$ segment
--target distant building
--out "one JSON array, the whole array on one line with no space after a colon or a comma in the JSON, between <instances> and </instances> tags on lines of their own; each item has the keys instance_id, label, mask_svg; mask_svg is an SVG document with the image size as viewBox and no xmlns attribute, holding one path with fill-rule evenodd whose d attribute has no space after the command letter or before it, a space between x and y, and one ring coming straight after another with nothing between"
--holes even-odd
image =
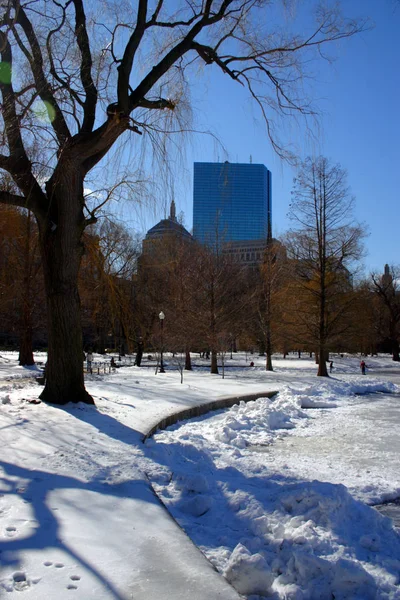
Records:
<instances>
[{"instance_id":1,"label":"distant building","mask_svg":"<svg viewBox=\"0 0 400 600\"><path fill-rule=\"evenodd\" d=\"M173 242L184 240L188 242L192 242L194 237L186 230L184 226L177 221L176 214L176 208L174 200L172 200L170 208L170 214L167 219L163 219L150 229L148 231L142 243L142 252L144 256L158 251L161 242L165 242L169 240Z\"/></svg>"},{"instance_id":2,"label":"distant building","mask_svg":"<svg viewBox=\"0 0 400 600\"><path fill-rule=\"evenodd\" d=\"M272 235L272 181L271 172L262 164L253 164L231 163L227 161L223 163L208 163L198 162L194 163L193 214L193 236L195 240L203 244L213 245L219 243L245 242L250 244L256 240L265 240Z\"/></svg>"},{"instance_id":3,"label":"distant building","mask_svg":"<svg viewBox=\"0 0 400 600\"><path fill-rule=\"evenodd\" d=\"M255 267L263 263L265 256L265 252L267 248L267 239L262 239L258 240L249 240L234 242L230 242L223 244L222 250L225 255L230 256L233 261L247 267ZM271 241L274 246L274 251L279 259L280 260L286 259L286 252L284 246L277 240L272 238Z\"/></svg>"},{"instance_id":4,"label":"distant building","mask_svg":"<svg viewBox=\"0 0 400 600\"><path fill-rule=\"evenodd\" d=\"M393 284L393 277L390 271L389 265L385 264L384 268L384 272L381 279L381 283L383 288L385 289L389 288L394 285Z\"/></svg>"}]
</instances>

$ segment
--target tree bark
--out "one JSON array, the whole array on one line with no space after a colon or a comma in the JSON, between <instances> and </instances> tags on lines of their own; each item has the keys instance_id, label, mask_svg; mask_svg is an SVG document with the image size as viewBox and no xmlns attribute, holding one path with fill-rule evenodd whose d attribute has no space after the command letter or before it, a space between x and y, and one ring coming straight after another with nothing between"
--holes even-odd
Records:
<instances>
[{"instance_id":1,"label":"tree bark","mask_svg":"<svg viewBox=\"0 0 400 600\"><path fill-rule=\"evenodd\" d=\"M318 371L317 375L320 376L329 377L325 359L326 352L323 344L320 344L319 349L319 356L320 358L318 366Z\"/></svg>"},{"instance_id":2,"label":"tree bark","mask_svg":"<svg viewBox=\"0 0 400 600\"><path fill-rule=\"evenodd\" d=\"M33 336L32 313L31 268L31 214L29 210L28 213L26 223L24 257L24 271L22 296L22 311L20 337L19 364L23 366L31 366L35 364L33 353Z\"/></svg>"},{"instance_id":3,"label":"tree bark","mask_svg":"<svg viewBox=\"0 0 400 600\"><path fill-rule=\"evenodd\" d=\"M33 353L33 336L32 319L31 308L24 303L22 321L21 326L19 356L19 364L22 366L31 366L35 364Z\"/></svg>"},{"instance_id":4,"label":"tree bark","mask_svg":"<svg viewBox=\"0 0 400 600\"><path fill-rule=\"evenodd\" d=\"M217 360L217 351L214 349L212 349L211 352L211 374L217 374L219 373L218 369Z\"/></svg>"},{"instance_id":5,"label":"tree bark","mask_svg":"<svg viewBox=\"0 0 400 600\"><path fill-rule=\"evenodd\" d=\"M32 326L28 323L23 326L20 337L19 362L20 366L31 366L35 364L33 353L33 337ZM25 322L25 314L24 318L23 322Z\"/></svg>"},{"instance_id":6,"label":"tree bark","mask_svg":"<svg viewBox=\"0 0 400 600\"><path fill-rule=\"evenodd\" d=\"M39 222L40 244L47 301L48 341L48 356L45 387L40 397L44 401L62 405L69 402L94 404L93 399L85 389L82 358L83 344L80 311L80 301L78 289L78 276L83 250L82 235L84 228L83 201L83 179L74 165L70 165L62 170L57 182L48 187L51 197L51 211L47 219Z\"/></svg>"},{"instance_id":7,"label":"tree bark","mask_svg":"<svg viewBox=\"0 0 400 600\"><path fill-rule=\"evenodd\" d=\"M269 371L273 371L272 360L272 350L271 333L269 328L269 326L267 330L266 341L266 370Z\"/></svg>"},{"instance_id":8,"label":"tree bark","mask_svg":"<svg viewBox=\"0 0 400 600\"><path fill-rule=\"evenodd\" d=\"M190 370L191 372L192 368L190 352L188 349L186 349L185 354L185 370Z\"/></svg>"}]
</instances>

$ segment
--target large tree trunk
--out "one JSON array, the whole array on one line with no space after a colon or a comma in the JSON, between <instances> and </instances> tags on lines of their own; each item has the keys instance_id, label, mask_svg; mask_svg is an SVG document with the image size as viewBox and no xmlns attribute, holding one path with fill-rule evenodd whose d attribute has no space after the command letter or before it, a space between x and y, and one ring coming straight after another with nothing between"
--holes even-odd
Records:
<instances>
[{"instance_id":1,"label":"large tree trunk","mask_svg":"<svg viewBox=\"0 0 400 600\"><path fill-rule=\"evenodd\" d=\"M48 343L48 357L45 387L39 398L51 403L60 404L83 402L93 404L93 399L85 389L82 358L83 348L80 307L80 300L78 290L78 276L83 250L83 245L81 239L84 228L83 201L83 180L75 165L64 166L63 172L56 183L52 181L46 188L51 197L51 211L47 220L39 224L41 252L47 301Z\"/></svg>"}]
</instances>

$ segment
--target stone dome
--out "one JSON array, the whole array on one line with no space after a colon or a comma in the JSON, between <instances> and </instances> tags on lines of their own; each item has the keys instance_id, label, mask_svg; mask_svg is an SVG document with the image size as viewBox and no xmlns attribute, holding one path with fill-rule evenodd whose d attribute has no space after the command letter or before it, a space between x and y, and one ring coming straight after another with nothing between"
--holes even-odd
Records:
<instances>
[{"instance_id":1,"label":"stone dome","mask_svg":"<svg viewBox=\"0 0 400 600\"><path fill-rule=\"evenodd\" d=\"M176 215L175 203L173 199L171 203L170 213L169 217L160 221L147 232L145 239L150 240L159 238L170 235L175 235L178 237L188 238L192 239L192 235L186 230L184 226L177 221Z\"/></svg>"}]
</instances>

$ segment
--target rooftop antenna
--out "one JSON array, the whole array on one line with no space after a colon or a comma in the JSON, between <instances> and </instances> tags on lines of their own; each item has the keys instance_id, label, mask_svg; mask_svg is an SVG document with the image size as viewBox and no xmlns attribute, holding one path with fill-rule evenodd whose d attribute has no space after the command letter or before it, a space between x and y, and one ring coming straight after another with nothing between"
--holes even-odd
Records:
<instances>
[{"instance_id":1,"label":"rooftop antenna","mask_svg":"<svg viewBox=\"0 0 400 600\"><path fill-rule=\"evenodd\" d=\"M250 155L250 164L252 164L252 155Z\"/></svg>"}]
</instances>

